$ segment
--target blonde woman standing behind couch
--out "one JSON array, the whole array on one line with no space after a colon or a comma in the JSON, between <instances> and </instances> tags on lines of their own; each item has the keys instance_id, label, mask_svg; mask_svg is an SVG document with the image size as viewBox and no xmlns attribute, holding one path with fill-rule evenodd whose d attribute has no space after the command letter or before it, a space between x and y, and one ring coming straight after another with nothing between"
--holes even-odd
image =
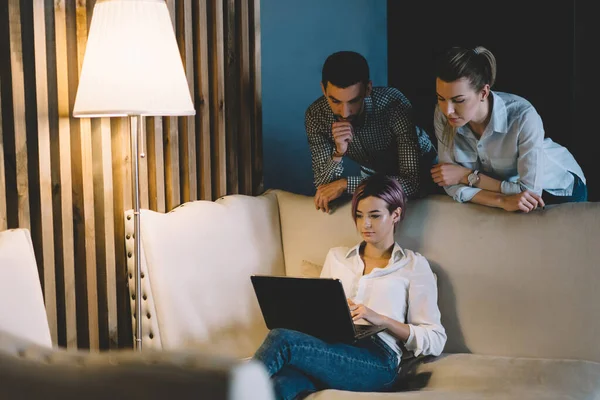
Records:
<instances>
[{"instance_id":1,"label":"blonde woman standing behind couch","mask_svg":"<svg viewBox=\"0 0 600 400\"><path fill-rule=\"evenodd\" d=\"M440 355L447 341L437 303L437 286L428 262L422 255L400 247L394 240L394 230L404 216L406 197L399 182L391 177L375 175L362 181L354 192L352 203L352 217L364 240L352 248L342 247L333 248L329 251L320 277L341 279L353 319L385 326L386 330L352 345L340 343L330 343L300 332L284 329L272 329L254 357L265 365L274 385L277 399L298 399L318 390L331 388L341 390L374 392L389 390L395 383L402 359L401 343L416 355Z\"/></svg>"},{"instance_id":2,"label":"blonde woman standing behind couch","mask_svg":"<svg viewBox=\"0 0 600 400\"><path fill-rule=\"evenodd\" d=\"M436 66L436 87L438 102L434 116L434 127L438 142L439 163L431 169L433 180L458 202L468 201L507 210L528 212L546 204L587 201L586 181L582 170L572 155L567 149L545 137L542 120L530 102L523 98L513 94L491 91L496 75L496 59L489 50L481 46L471 50L454 46L442 56Z\"/></svg>"}]
</instances>

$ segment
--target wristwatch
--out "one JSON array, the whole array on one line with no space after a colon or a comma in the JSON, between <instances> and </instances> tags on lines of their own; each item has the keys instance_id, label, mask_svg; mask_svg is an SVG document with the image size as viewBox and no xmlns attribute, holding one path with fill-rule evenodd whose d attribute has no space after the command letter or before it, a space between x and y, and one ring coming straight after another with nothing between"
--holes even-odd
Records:
<instances>
[{"instance_id":1,"label":"wristwatch","mask_svg":"<svg viewBox=\"0 0 600 400\"><path fill-rule=\"evenodd\" d=\"M473 172L469 174L467 178L469 186L472 187L477 183L478 183L480 179L478 170L474 170Z\"/></svg>"}]
</instances>

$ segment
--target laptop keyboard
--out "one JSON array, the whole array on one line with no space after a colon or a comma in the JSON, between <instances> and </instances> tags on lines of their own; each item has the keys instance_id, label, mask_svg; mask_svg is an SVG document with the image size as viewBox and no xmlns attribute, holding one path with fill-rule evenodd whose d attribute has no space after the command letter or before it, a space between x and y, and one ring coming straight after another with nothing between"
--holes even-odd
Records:
<instances>
[{"instance_id":1,"label":"laptop keyboard","mask_svg":"<svg viewBox=\"0 0 600 400\"><path fill-rule=\"evenodd\" d=\"M354 336L358 339L362 338L369 335L372 331L377 330L377 327L370 325L355 324L355 333L357 334Z\"/></svg>"}]
</instances>

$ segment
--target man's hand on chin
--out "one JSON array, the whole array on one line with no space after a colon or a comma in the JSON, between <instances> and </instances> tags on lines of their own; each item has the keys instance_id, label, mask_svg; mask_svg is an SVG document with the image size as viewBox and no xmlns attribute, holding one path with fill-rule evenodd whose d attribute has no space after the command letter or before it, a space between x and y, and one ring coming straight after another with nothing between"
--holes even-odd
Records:
<instances>
[{"instance_id":1,"label":"man's hand on chin","mask_svg":"<svg viewBox=\"0 0 600 400\"><path fill-rule=\"evenodd\" d=\"M314 200L315 206L317 210L321 210L328 213L330 213L329 202L336 199L342 195L347 188L347 178L343 178L320 186L317 189Z\"/></svg>"}]
</instances>

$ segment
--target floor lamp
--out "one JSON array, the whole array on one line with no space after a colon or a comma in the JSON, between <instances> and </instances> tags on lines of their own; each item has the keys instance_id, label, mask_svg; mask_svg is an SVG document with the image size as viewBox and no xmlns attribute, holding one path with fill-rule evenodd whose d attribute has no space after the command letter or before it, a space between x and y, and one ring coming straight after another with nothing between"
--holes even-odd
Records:
<instances>
[{"instance_id":1,"label":"floor lamp","mask_svg":"<svg viewBox=\"0 0 600 400\"><path fill-rule=\"evenodd\" d=\"M139 158L138 144L144 136L141 118L145 116L173 116L194 115L195 112L169 12L164 0L97 0L94 7L73 113L74 117L128 117L131 140L132 178L134 221L135 301L136 316L135 348L141 352L142 346L140 226L139 177Z\"/></svg>"}]
</instances>

